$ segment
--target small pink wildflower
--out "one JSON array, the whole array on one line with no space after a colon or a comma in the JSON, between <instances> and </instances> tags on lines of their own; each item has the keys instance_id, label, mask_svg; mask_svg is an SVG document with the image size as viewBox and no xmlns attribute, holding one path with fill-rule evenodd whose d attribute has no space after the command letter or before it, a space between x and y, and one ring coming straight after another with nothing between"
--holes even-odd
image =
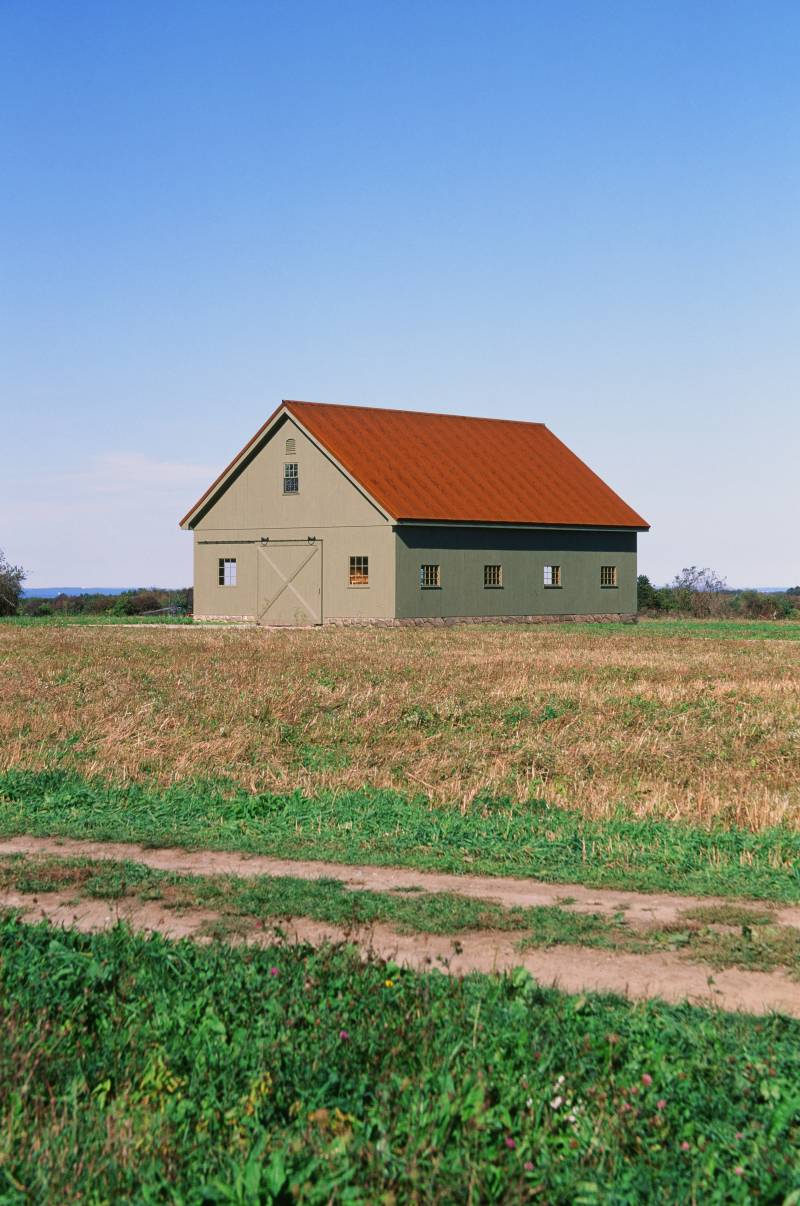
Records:
<instances>
[{"instance_id":1,"label":"small pink wildflower","mask_svg":"<svg viewBox=\"0 0 800 1206\"><path fill-rule=\"evenodd\" d=\"M667 1103L665 1099L660 1099L656 1105L657 1110L664 1110Z\"/></svg>"},{"instance_id":2,"label":"small pink wildflower","mask_svg":"<svg viewBox=\"0 0 800 1206\"><path fill-rule=\"evenodd\" d=\"M279 970L277 967L273 966L270 969L270 974L271 976L275 976L279 975Z\"/></svg>"},{"instance_id":3,"label":"small pink wildflower","mask_svg":"<svg viewBox=\"0 0 800 1206\"><path fill-rule=\"evenodd\" d=\"M516 1142L512 1137L508 1136L505 1140L505 1145L508 1149L513 1150L516 1148Z\"/></svg>"},{"instance_id":4,"label":"small pink wildflower","mask_svg":"<svg viewBox=\"0 0 800 1206\"><path fill-rule=\"evenodd\" d=\"M644 1073L641 1078L644 1085L648 1087L652 1085L653 1081L652 1076L648 1073Z\"/></svg>"},{"instance_id":5,"label":"small pink wildflower","mask_svg":"<svg viewBox=\"0 0 800 1206\"><path fill-rule=\"evenodd\" d=\"M349 1032L343 1028L339 1033L339 1038L341 1041L345 1041L349 1040Z\"/></svg>"},{"instance_id":6,"label":"small pink wildflower","mask_svg":"<svg viewBox=\"0 0 800 1206\"><path fill-rule=\"evenodd\" d=\"M744 1138L744 1134L741 1132L736 1131L735 1136L736 1140L741 1140Z\"/></svg>"},{"instance_id":7,"label":"small pink wildflower","mask_svg":"<svg viewBox=\"0 0 800 1206\"><path fill-rule=\"evenodd\" d=\"M690 1145L687 1141L683 1141L680 1146L681 1151L690 1151Z\"/></svg>"},{"instance_id":8,"label":"small pink wildflower","mask_svg":"<svg viewBox=\"0 0 800 1206\"><path fill-rule=\"evenodd\" d=\"M530 1161L526 1161L524 1164L525 1171L531 1172L534 1168L534 1164Z\"/></svg>"},{"instance_id":9,"label":"small pink wildflower","mask_svg":"<svg viewBox=\"0 0 800 1206\"><path fill-rule=\"evenodd\" d=\"M743 1176L745 1172L744 1168L741 1166L736 1166L734 1170L735 1175L739 1176Z\"/></svg>"}]
</instances>

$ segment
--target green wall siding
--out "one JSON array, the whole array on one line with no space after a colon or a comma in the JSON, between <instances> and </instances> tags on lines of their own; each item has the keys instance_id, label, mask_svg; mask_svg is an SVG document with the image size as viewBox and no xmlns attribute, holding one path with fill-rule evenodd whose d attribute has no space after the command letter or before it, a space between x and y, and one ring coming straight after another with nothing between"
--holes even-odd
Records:
<instances>
[{"instance_id":1,"label":"green wall siding","mask_svg":"<svg viewBox=\"0 0 800 1206\"><path fill-rule=\"evenodd\" d=\"M395 528L396 552L396 616L402 618L514 615L545 615L635 613L637 596L636 532L400 526ZM441 589L420 589L420 567L424 562L441 565ZM485 564L502 564L503 588L484 588ZM558 564L561 568L561 588L546 588L543 583L544 564ZM600 566L617 565L617 588L603 588L600 584Z\"/></svg>"}]
</instances>

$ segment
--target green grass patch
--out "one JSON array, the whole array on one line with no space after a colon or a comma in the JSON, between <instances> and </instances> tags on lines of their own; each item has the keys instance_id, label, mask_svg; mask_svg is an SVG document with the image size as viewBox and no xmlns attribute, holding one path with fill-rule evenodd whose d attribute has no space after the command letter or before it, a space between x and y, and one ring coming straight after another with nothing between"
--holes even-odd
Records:
<instances>
[{"instance_id":1,"label":"green grass patch","mask_svg":"<svg viewBox=\"0 0 800 1206\"><path fill-rule=\"evenodd\" d=\"M525 972L458 979L435 973L420 975L377 963L361 964L346 949L276 948L263 951L136 937L123 927L95 936L28 925L0 919L0 1201L9 1202L135 1201L200 1203L457 1202L639 1203L783 1201L798 1185L800 1023L780 1017L754 1018L590 994L572 997L539 987Z\"/></svg>"},{"instance_id":2,"label":"green grass patch","mask_svg":"<svg viewBox=\"0 0 800 1206\"><path fill-rule=\"evenodd\" d=\"M703 829L665 821L637 819L621 811L615 820L593 821L534 799L522 805L497 797L476 798L468 810L432 806L427 800L386 791L330 792L311 799L297 792L285 795L250 794L232 785L184 782L161 792L139 784L117 786L59 771L10 771L0 774L0 835L24 833L256 852L280 857L325 859L341 863L407 866L425 870L534 877L546 881L643 890L656 890L793 902L800 901L800 832L781 827L755 832L737 827Z\"/></svg>"},{"instance_id":3,"label":"green grass patch","mask_svg":"<svg viewBox=\"0 0 800 1206\"><path fill-rule=\"evenodd\" d=\"M154 615L150 616L93 614L64 615L55 614L43 616L0 616L0 624L11 627L38 628L89 626L101 625L106 626L155 625L191 625L194 621L192 616L180 615Z\"/></svg>"},{"instance_id":4,"label":"green grass patch","mask_svg":"<svg viewBox=\"0 0 800 1206\"><path fill-rule=\"evenodd\" d=\"M175 908L218 909L222 914L264 922L302 916L334 924L345 929L386 924L404 933L457 934L472 930L524 931L531 945L577 944L611 946L616 927L597 915L572 913L556 905L510 909L494 902L448 893L413 892L408 895L350 888L336 879L305 880L288 876L263 876L253 877L184 875L152 869L138 863L83 859L37 858L15 855L0 858L0 889L40 894L53 891L78 890L80 895L111 900L134 896L146 900L160 900Z\"/></svg>"},{"instance_id":5,"label":"green grass patch","mask_svg":"<svg viewBox=\"0 0 800 1206\"><path fill-rule=\"evenodd\" d=\"M731 903L725 904L700 906L681 911L683 917L710 925L742 926L765 925L773 924L775 920L774 913L767 909L756 909L751 907Z\"/></svg>"},{"instance_id":6,"label":"green grass patch","mask_svg":"<svg viewBox=\"0 0 800 1206\"><path fill-rule=\"evenodd\" d=\"M770 621L748 620L717 620L665 619L640 619L637 624L599 623L581 625L581 630L598 635L620 633L651 637L705 639L757 640L800 640L800 622L791 619Z\"/></svg>"}]
</instances>

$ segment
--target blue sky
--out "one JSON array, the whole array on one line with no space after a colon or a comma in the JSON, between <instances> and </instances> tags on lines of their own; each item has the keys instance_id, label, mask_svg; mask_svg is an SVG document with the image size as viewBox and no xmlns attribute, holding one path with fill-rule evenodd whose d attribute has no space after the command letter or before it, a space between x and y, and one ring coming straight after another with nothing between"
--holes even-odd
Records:
<instances>
[{"instance_id":1,"label":"blue sky","mask_svg":"<svg viewBox=\"0 0 800 1206\"><path fill-rule=\"evenodd\" d=\"M735 584L782 585L800 581L797 468L800 432L800 5L780 2L444 2L149 2L13 3L0 1L0 448L0 547L31 570L29 585L185 584L191 577L191 538L176 528L178 518L283 397L543 420L653 524L640 543L640 569L662 582L688 563L709 564Z\"/></svg>"}]
</instances>

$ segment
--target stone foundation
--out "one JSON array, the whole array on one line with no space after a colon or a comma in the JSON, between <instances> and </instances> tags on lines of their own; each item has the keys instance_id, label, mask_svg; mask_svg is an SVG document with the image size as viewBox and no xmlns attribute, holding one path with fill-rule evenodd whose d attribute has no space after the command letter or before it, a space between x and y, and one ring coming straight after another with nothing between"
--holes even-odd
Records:
<instances>
[{"instance_id":1,"label":"stone foundation","mask_svg":"<svg viewBox=\"0 0 800 1206\"><path fill-rule=\"evenodd\" d=\"M198 622L211 622L219 624L245 625L252 625L256 623L256 616L232 616L210 615L193 615L192 619Z\"/></svg>"},{"instance_id":2,"label":"stone foundation","mask_svg":"<svg viewBox=\"0 0 800 1206\"><path fill-rule=\"evenodd\" d=\"M330 618L323 621L324 627L361 627L406 628L450 627L481 624L529 625L590 622L633 624L637 622L637 613L606 613L585 615L579 614L465 617L399 618ZM229 616L197 615L192 618L199 622L208 622L253 627L257 622L253 616ZM300 627L316 627L314 624Z\"/></svg>"},{"instance_id":3,"label":"stone foundation","mask_svg":"<svg viewBox=\"0 0 800 1206\"><path fill-rule=\"evenodd\" d=\"M594 622L634 624L638 621L636 613L584 614L503 616L410 618L376 619L334 618L323 620L324 626L345 627L450 627L464 625L487 624L510 624L521 625Z\"/></svg>"}]
</instances>

